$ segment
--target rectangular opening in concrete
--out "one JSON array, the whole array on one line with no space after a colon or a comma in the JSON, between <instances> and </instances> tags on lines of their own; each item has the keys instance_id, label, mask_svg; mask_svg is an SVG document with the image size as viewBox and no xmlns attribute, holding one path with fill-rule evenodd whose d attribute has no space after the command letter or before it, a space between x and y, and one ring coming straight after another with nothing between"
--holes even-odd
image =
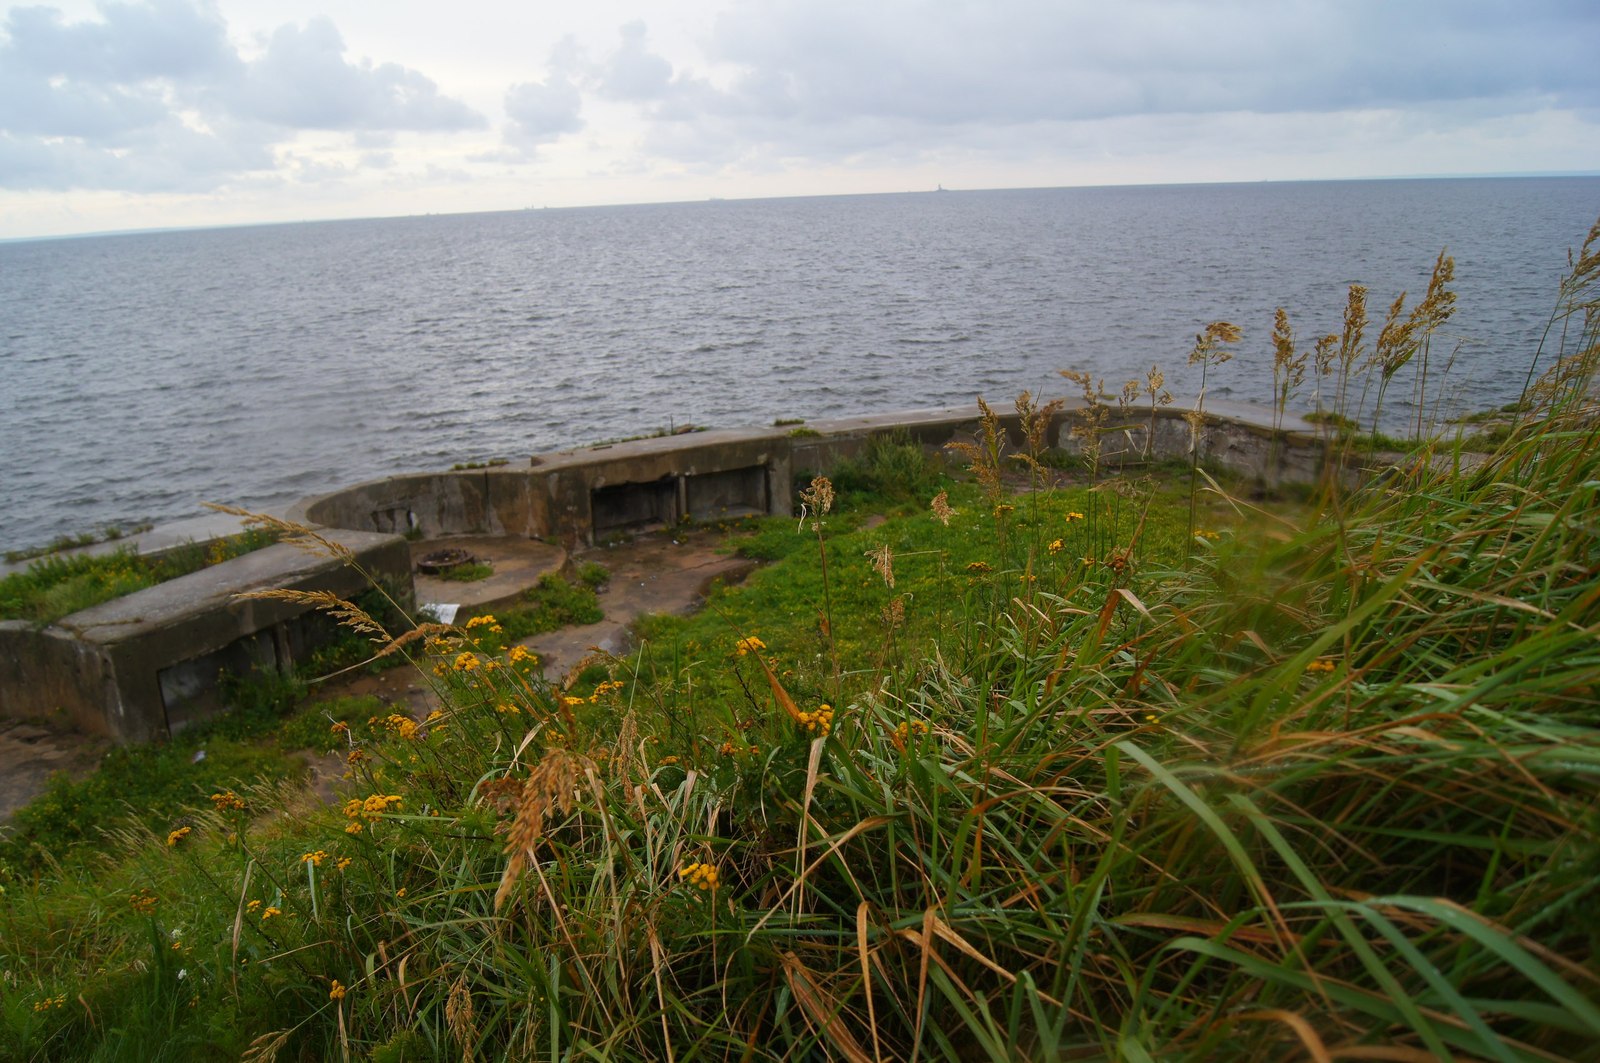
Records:
<instances>
[{"instance_id":1,"label":"rectangular opening in concrete","mask_svg":"<svg viewBox=\"0 0 1600 1063\"><path fill-rule=\"evenodd\" d=\"M691 476L686 479L687 512L694 520L710 520L722 518L761 515L768 512L768 476L764 466L758 465L737 469Z\"/></svg>"},{"instance_id":2,"label":"rectangular opening in concrete","mask_svg":"<svg viewBox=\"0 0 1600 1063\"><path fill-rule=\"evenodd\" d=\"M610 531L637 529L675 524L679 517L677 479L670 475L653 482L617 484L594 489L591 496L592 527L596 536Z\"/></svg>"},{"instance_id":3,"label":"rectangular opening in concrete","mask_svg":"<svg viewBox=\"0 0 1600 1063\"><path fill-rule=\"evenodd\" d=\"M219 714L226 708L220 687L223 675L246 677L253 671L276 671L279 667L277 644L272 630L268 629L238 639L217 651L171 665L160 670L157 677L169 731L174 734L191 724Z\"/></svg>"}]
</instances>

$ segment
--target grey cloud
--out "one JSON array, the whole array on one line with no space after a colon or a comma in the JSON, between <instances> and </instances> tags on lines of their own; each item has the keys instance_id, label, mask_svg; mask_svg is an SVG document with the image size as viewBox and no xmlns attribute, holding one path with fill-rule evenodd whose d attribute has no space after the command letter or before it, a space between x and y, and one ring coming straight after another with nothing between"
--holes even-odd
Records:
<instances>
[{"instance_id":1,"label":"grey cloud","mask_svg":"<svg viewBox=\"0 0 1600 1063\"><path fill-rule=\"evenodd\" d=\"M646 45L647 29L644 22L636 20L623 26L620 31L622 46L612 55L599 75L599 92L607 98L616 100L647 101L661 99L670 88L673 74L672 64L662 57L648 52Z\"/></svg>"},{"instance_id":2,"label":"grey cloud","mask_svg":"<svg viewBox=\"0 0 1600 1063\"><path fill-rule=\"evenodd\" d=\"M276 165L272 148L301 128L384 134L397 130L444 131L483 127L483 116L445 95L423 74L394 64L348 63L338 31L326 19L276 30L261 57L246 63L227 39L226 27L209 2L190 0L147 0L131 3L102 3L96 19L67 22L55 8L11 8L0 25L0 182L0 186L21 189L109 188L136 191L207 190Z\"/></svg>"},{"instance_id":3,"label":"grey cloud","mask_svg":"<svg viewBox=\"0 0 1600 1063\"><path fill-rule=\"evenodd\" d=\"M1097 5L1001 0L982 5L887 0L868 6L821 0L817 3L736 7L719 22L714 36L716 57L749 70L786 76L796 109L817 120L844 114L876 114L932 123L1087 119L1158 112L1333 110L1356 106L1385 106L1530 91L1592 99L1597 79L1581 41L1600 39L1600 12L1552 2L1466 2L1443 12L1434 6L1386 4L1371 0L1340 5L1285 4L1263 0L1222 5L1202 0L1166 0Z\"/></svg>"},{"instance_id":4,"label":"grey cloud","mask_svg":"<svg viewBox=\"0 0 1600 1063\"><path fill-rule=\"evenodd\" d=\"M528 155L539 145L552 142L564 134L580 131L584 125L581 115L582 97L576 85L568 79L554 75L544 82L529 82L512 86L505 96L505 109L510 122L504 134L507 145Z\"/></svg>"},{"instance_id":5,"label":"grey cloud","mask_svg":"<svg viewBox=\"0 0 1600 1063\"><path fill-rule=\"evenodd\" d=\"M779 153L833 155L882 145L969 136L982 129L1151 115L1331 112L1363 108L1447 107L1458 100L1501 100L1507 108L1591 107L1600 101L1600 80L1588 46L1600 38L1600 5L1543 0L1463 0L1447 9L1364 0L1343 4L1283 4L1274 0L1136 0L1114 5L1032 0L992 0L984 4L907 0L786 0L756 3L747 0L720 16L711 39L710 58L736 72L723 90L681 73L632 95L658 123L649 145L682 158L736 143ZM625 27L613 68L658 71L640 27Z\"/></svg>"},{"instance_id":6,"label":"grey cloud","mask_svg":"<svg viewBox=\"0 0 1600 1063\"><path fill-rule=\"evenodd\" d=\"M333 22L317 17L302 27L283 25L272 34L266 52L249 66L230 98L240 114L290 128L341 130L460 130L483 127L484 119L464 104L440 95L434 82L419 73L395 64L351 64L344 59L345 44Z\"/></svg>"}]
</instances>

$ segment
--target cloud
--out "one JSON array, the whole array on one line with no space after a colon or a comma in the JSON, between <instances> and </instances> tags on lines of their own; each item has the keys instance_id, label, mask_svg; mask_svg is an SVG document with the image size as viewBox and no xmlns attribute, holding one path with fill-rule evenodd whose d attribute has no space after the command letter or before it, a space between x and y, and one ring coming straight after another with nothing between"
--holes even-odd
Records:
<instances>
[{"instance_id":1,"label":"cloud","mask_svg":"<svg viewBox=\"0 0 1600 1063\"><path fill-rule=\"evenodd\" d=\"M303 27L285 25L272 32L265 54L248 64L241 78L226 90L231 110L244 116L292 129L387 131L449 131L481 128L486 124L484 118L460 102L442 96L434 82L419 73L395 64L350 63L344 59L345 45L335 25L326 18L314 18Z\"/></svg>"},{"instance_id":2,"label":"cloud","mask_svg":"<svg viewBox=\"0 0 1600 1063\"><path fill-rule=\"evenodd\" d=\"M610 58L598 77L598 90L606 99L632 101L651 101L663 98L672 85L673 65L662 57L649 52L646 47L647 27L643 20L636 20L621 27L622 45Z\"/></svg>"},{"instance_id":3,"label":"cloud","mask_svg":"<svg viewBox=\"0 0 1600 1063\"><path fill-rule=\"evenodd\" d=\"M544 82L528 82L514 85L507 91L504 104L509 123L504 136L508 145L529 153L539 145L552 142L565 134L581 130L584 124L581 117L582 97L576 85L568 79L554 75Z\"/></svg>"},{"instance_id":4,"label":"cloud","mask_svg":"<svg viewBox=\"0 0 1600 1063\"><path fill-rule=\"evenodd\" d=\"M19 189L119 189L133 191L212 190L244 174L271 169L277 162L273 148L304 130L336 130L368 134L451 131L484 127L484 117L445 95L425 75L398 65L347 62L344 43L333 23L317 18L303 27L285 25L271 34L261 55L247 62L227 38L227 27L211 5L184 0L102 3L96 19L67 22L58 10L44 7L11 8L0 25L0 187Z\"/></svg>"},{"instance_id":5,"label":"cloud","mask_svg":"<svg viewBox=\"0 0 1600 1063\"><path fill-rule=\"evenodd\" d=\"M1065 124L1162 115L1333 113L1390 108L1450 111L1461 100L1510 113L1597 106L1600 86L1588 45L1600 37L1600 5L1556 0L1459 0L1445 17L1432 5L1396 5L1370 0L1333 4L1285 4L1272 0L1135 0L1117 5L1030 0L961 4L929 0L778 0L742 0L717 17L707 52L717 80L690 75L650 51L642 24L628 24L600 82L602 93L635 101L655 127L647 147L684 160L731 154L831 158L982 138L995 127L1030 133Z\"/></svg>"}]
</instances>

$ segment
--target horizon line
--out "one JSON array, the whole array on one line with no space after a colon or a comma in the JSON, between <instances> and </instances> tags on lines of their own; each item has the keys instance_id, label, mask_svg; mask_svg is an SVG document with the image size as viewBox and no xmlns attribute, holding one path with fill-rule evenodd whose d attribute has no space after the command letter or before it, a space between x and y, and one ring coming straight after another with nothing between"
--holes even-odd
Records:
<instances>
[{"instance_id":1,"label":"horizon line","mask_svg":"<svg viewBox=\"0 0 1600 1063\"><path fill-rule=\"evenodd\" d=\"M996 186L980 188L947 188L938 182L934 188L881 192L845 192L768 196L712 196L708 198L603 202L558 206L512 207L483 210L431 212L384 215L344 215L334 217L252 221L218 224L161 226L21 236L0 236L0 244L9 244L122 236L214 231L279 226L439 217L463 217L475 215L550 210L561 211L629 207L666 206L705 203L749 203L773 201L965 192L972 193L1118 188L1205 187L1239 185L1337 183L1392 181L1540 179L1600 178L1600 170L1576 170L1572 171L1500 171L1480 173L1431 173L1322 178L1263 178L1245 180L1134 182L1090 184Z\"/></svg>"}]
</instances>

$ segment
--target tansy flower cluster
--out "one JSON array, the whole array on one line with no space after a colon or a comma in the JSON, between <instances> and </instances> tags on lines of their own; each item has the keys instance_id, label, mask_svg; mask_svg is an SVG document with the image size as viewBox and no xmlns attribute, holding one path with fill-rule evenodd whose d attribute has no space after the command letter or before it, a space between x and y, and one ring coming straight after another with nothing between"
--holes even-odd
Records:
<instances>
[{"instance_id":1,"label":"tansy flower cluster","mask_svg":"<svg viewBox=\"0 0 1600 1063\"><path fill-rule=\"evenodd\" d=\"M834 711L829 704L823 703L816 711L802 711L795 715L796 722L800 724L807 732L817 734L821 737L825 737L830 733L834 717Z\"/></svg>"},{"instance_id":2,"label":"tansy flower cluster","mask_svg":"<svg viewBox=\"0 0 1600 1063\"><path fill-rule=\"evenodd\" d=\"M905 752L911 739L912 735L925 736L929 733L930 728L926 722L919 720L912 720L899 723L891 737L892 744L901 752Z\"/></svg>"},{"instance_id":3,"label":"tansy flower cluster","mask_svg":"<svg viewBox=\"0 0 1600 1063\"><path fill-rule=\"evenodd\" d=\"M1062 551L1065 545L1063 540L1058 538L1049 543L1047 547L1049 554L1053 555Z\"/></svg>"},{"instance_id":4,"label":"tansy flower cluster","mask_svg":"<svg viewBox=\"0 0 1600 1063\"><path fill-rule=\"evenodd\" d=\"M1071 511L1066 514L1064 518L1064 522L1069 524L1078 521L1084 520L1085 518L1083 513L1075 511Z\"/></svg>"},{"instance_id":5,"label":"tansy flower cluster","mask_svg":"<svg viewBox=\"0 0 1600 1063\"><path fill-rule=\"evenodd\" d=\"M347 833L360 833L363 828L362 820L375 821L388 811L390 806L400 804L403 799L398 795L389 795L373 794L364 799L354 798L347 801L344 807L344 815L352 821L345 828Z\"/></svg>"},{"instance_id":6,"label":"tansy flower cluster","mask_svg":"<svg viewBox=\"0 0 1600 1063\"><path fill-rule=\"evenodd\" d=\"M309 863L320 867L328 855L323 849L302 854L301 859L302 863Z\"/></svg>"},{"instance_id":7,"label":"tansy flower cluster","mask_svg":"<svg viewBox=\"0 0 1600 1063\"><path fill-rule=\"evenodd\" d=\"M1310 661L1306 666L1305 671L1308 673L1332 673L1335 669L1335 665L1332 660L1318 659Z\"/></svg>"},{"instance_id":8,"label":"tansy flower cluster","mask_svg":"<svg viewBox=\"0 0 1600 1063\"><path fill-rule=\"evenodd\" d=\"M713 864L696 862L688 865L679 871L680 880L693 887L703 890L715 890L719 883L717 868Z\"/></svg>"},{"instance_id":9,"label":"tansy flower cluster","mask_svg":"<svg viewBox=\"0 0 1600 1063\"><path fill-rule=\"evenodd\" d=\"M415 721L409 717L402 714L390 714L385 721L385 726L391 731L397 734L403 739L413 739L416 735L418 727Z\"/></svg>"},{"instance_id":10,"label":"tansy flower cluster","mask_svg":"<svg viewBox=\"0 0 1600 1063\"><path fill-rule=\"evenodd\" d=\"M169 832L166 841L167 846L174 847L191 833L193 827L185 826Z\"/></svg>"},{"instance_id":11,"label":"tansy flower cluster","mask_svg":"<svg viewBox=\"0 0 1600 1063\"><path fill-rule=\"evenodd\" d=\"M767 648L766 644L759 638L755 636L747 636L739 639L736 645L736 654L741 656Z\"/></svg>"},{"instance_id":12,"label":"tansy flower cluster","mask_svg":"<svg viewBox=\"0 0 1600 1063\"><path fill-rule=\"evenodd\" d=\"M501 634L503 630L492 613L470 618L465 624L465 628L469 633L478 628L486 628L488 633Z\"/></svg>"},{"instance_id":13,"label":"tansy flower cluster","mask_svg":"<svg viewBox=\"0 0 1600 1063\"><path fill-rule=\"evenodd\" d=\"M342 1001L345 997L347 993L347 988L337 979L332 979L329 994L329 999L333 1001Z\"/></svg>"},{"instance_id":14,"label":"tansy flower cluster","mask_svg":"<svg viewBox=\"0 0 1600 1063\"><path fill-rule=\"evenodd\" d=\"M129 895L129 905L138 915L147 915L152 914L157 905L159 899L147 888L142 888L136 893Z\"/></svg>"},{"instance_id":15,"label":"tansy flower cluster","mask_svg":"<svg viewBox=\"0 0 1600 1063\"><path fill-rule=\"evenodd\" d=\"M508 655L508 659L512 665L527 668L537 667L540 663L538 656L523 646L518 645L511 648Z\"/></svg>"},{"instance_id":16,"label":"tansy flower cluster","mask_svg":"<svg viewBox=\"0 0 1600 1063\"><path fill-rule=\"evenodd\" d=\"M216 810L221 811L242 811L246 809L246 802L236 793L230 789L219 793L212 793L209 798Z\"/></svg>"},{"instance_id":17,"label":"tansy flower cluster","mask_svg":"<svg viewBox=\"0 0 1600 1063\"><path fill-rule=\"evenodd\" d=\"M47 997L39 1001L34 1003L32 1007L34 1012L41 1012L49 1010L53 1008L65 1008L66 1000L65 994L52 997Z\"/></svg>"}]
</instances>

